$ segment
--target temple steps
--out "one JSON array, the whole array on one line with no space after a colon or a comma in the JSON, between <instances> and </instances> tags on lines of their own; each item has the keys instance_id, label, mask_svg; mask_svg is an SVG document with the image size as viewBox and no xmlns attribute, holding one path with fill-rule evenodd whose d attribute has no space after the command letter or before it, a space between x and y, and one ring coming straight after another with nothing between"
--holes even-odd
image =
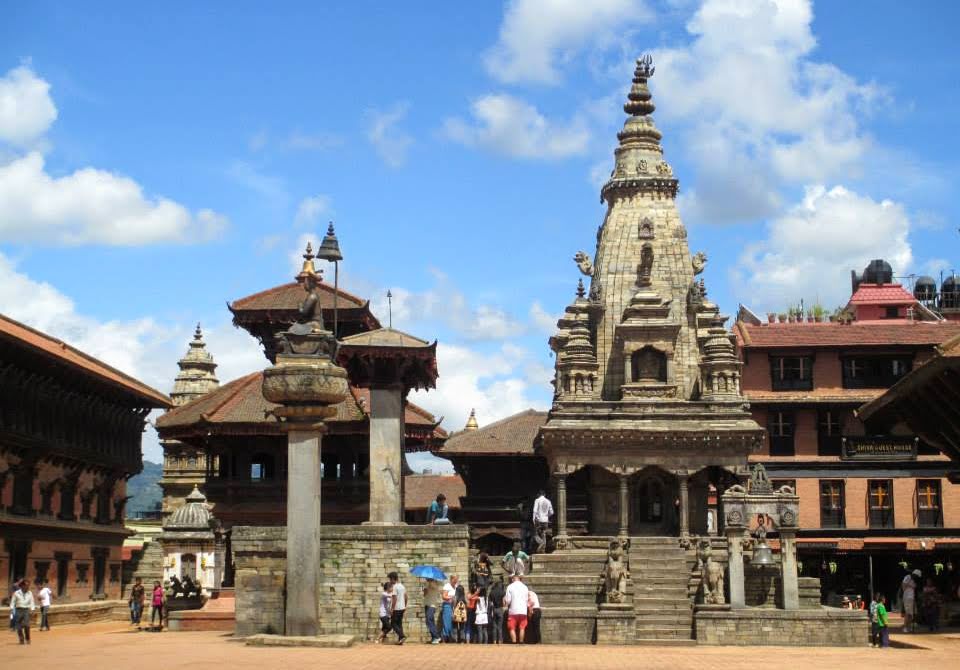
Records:
<instances>
[{"instance_id":1,"label":"temple steps","mask_svg":"<svg viewBox=\"0 0 960 670\"><path fill-rule=\"evenodd\" d=\"M695 645L693 638L693 614L689 591L690 569L685 551L679 544L676 538L643 538L631 538L629 552L630 578L635 618L635 643L645 645Z\"/></svg>"},{"instance_id":2,"label":"temple steps","mask_svg":"<svg viewBox=\"0 0 960 670\"><path fill-rule=\"evenodd\" d=\"M163 581L163 563L164 555L159 540L151 540L138 552L134 552L132 559L128 562L129 568L124 573L123 596L125 597L137 577L141 578L145 587L149 590L155 581Z\"/></svg>"}]
</instances>

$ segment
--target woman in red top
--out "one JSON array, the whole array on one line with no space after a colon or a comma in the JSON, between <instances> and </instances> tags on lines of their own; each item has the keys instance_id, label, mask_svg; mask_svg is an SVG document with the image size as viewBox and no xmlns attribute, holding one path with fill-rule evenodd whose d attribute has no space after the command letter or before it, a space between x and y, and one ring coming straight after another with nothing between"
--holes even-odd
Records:
<instances>
[{"instance_id":1,"label":"woman in red top","mask_svg":"<svg viewBox=\"0 0 960 670\"><path fill-rule=\"evenodd\" d=\"M165 600L165 594L159 581L155 581L153 590L151 603L152 607L151 620L151 626L159 616L159 630L162 631L163 623L163 612Z\"/></svg>"}]
</instances>

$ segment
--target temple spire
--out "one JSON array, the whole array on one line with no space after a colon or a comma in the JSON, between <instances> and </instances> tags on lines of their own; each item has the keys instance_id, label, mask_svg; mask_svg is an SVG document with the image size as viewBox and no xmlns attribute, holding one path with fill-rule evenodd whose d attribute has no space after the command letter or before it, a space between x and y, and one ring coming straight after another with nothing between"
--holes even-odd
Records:
<instances>
[{"instance_id":1,"label":"temple spire","mask_svg":"<svg viewBox=\"0 0 960 670\"><path fill-rule=\"evenodd\" d=\"M200 324L198 323L188 350L185 356L178 361L180 371L177 376L170 396L175 406L180 406L218 387L220 383L215 375L216 364L211 355L207 350Z\"/></svg>"},{"instance_id":2,"label":"temple spire","mask_svg":"<svg viewBox=\"0 0 960 670\"><path fill-rule=\"evenodd\" d=\"M464 431L473 431L478 430L479 426L476 418L475 409L472 408L464 429Z\"/></svg>"},{"instance_id":3,"label":"temple spire","mask_svg":"<svg viewBox=\"0 0 960 670\"><path fill-rule=\"evenodd\" d=\"M633 116L645 116L653 113L655 106L647 82L649 78L653 76L655 69L652 65L652 57L647 54L637 59L632 85L627 101L624 105L624 111Z\"/></svg>"}]
</instances>

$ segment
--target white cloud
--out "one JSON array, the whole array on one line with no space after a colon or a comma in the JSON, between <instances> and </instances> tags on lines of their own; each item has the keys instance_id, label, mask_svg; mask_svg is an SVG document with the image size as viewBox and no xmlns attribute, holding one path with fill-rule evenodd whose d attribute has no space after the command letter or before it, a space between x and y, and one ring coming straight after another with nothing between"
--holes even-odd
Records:
<instances>
[{"instance_id":1,"label":"white cloud","mask_svg":"<svg viewBox=\"0 0 960 670\"><path fill-rule=\"evenodd\" d=\"M757 310L779 311L803 298L809 305L818 300L827 307L845 303L850 294L850 270L860 271L871 259L882 258L892 264L895 274L906 274L912 262L912 251L908 239L911 223L903 206L890 200L876 201L838 185L828 190L822 186L808 187L802 201L769 224L766 238L745 250L733 274L734 284L742 287L744 301Z\"/></svg>"},{"instance_id":2,"label":"white cloud","mask_svg":"<svg viewBox=\"0 0 960 670\"><path fill-rule=\"evenodd\" d=\"M294 221L296 226L307 226L315 224L320 216L330 211L331 201L331 197L321 194L304 198L298 206Z\"/></svg>"},{"instance_id":3,"label":"white cloud","mask_svg":"<svg viewBox=\"0 0 960 670\"><path fill-rule=\"evenodd\" d=\"M619 39L622 34L639 24L650 21L653 16L643 0L593 0L586 2L579 0L513 0L507 7L500 30L498 42L485 56L485 67L493 77L505 83L531 82L551 84L559 83L561 77L556 65L570 61L576 54L587 48L603 50Z\"/></svg>"},{"instance_id":4,"label":"white cloud","mask_svg":"<svg viewBox=\"0 0 960 670\"><path fill-rule=\"evenodd\" d=\"M41 140L57 117L58 111L49 93L51 84L37 76L27 64L7 71L0 79L0 141L4 141L20 147L28 147Z\"/></svg>"},{"instance_id":5,"label":"white cloud","mask_svg":"<svg viewBox=\"0 0 960 670\"><path fill-rule=\"evenodd\" d=\"M475 408L478 419L483 425L531 407L544 407L543 401L531 396L531 384L521 375L526 352L505 346L492 353L484 353L465 347L439 343L437 349L439 375L438 388L430 391L417 391L411 394L411 400L439 417L444 416L443 426L448 430L462 430L471 409Z\"/></svg>"},{"instance_id":6,"label":"white cloud","mask_svg":"<svg viewBox=\"0 0 960 670\"><path fill-rule=\"evenodd\" d=\"M468 146L476 146L495 153L515 158L530 159L555 159L584 154L587 150L591 135L586 123L578 115L568 122L560 122L546 118L531 104L507 94L490 94L477 99L471 105L472 122L457 118L446 119L443 128L443 134L450 139Z\"/></svg>"},{"instance_id":7,"label":"white cloud","mask_svg":"<svg viewBox=\"0 0 960 670\"><path fill-rule=\"evenodd\" d=\"M400 102L385 110L369 110L368 115L370 122L367 133L367 137L377 153L388 166L395 168L402 166L406 160L407 153L414 140L398 126L405 119L409 109L409 102Z\"/></svg>"},{"instance_id":8,"label":"white cloud","mask_svg":"<svg viewBox=\"0 0 960 670\"><path fill-rule=\"evenodd\" d=\"M529 313L530 320L534 327L541 332L547 335L553 335L557 327L556 325L559 317L548 312L543 308L539 301L535 301L531 306Z\"/></svg>"},{"instance_id":9,"label":"white cloud","mask_svg":"<svg viewBox=\"0 0 960 670\"><path fill-rule=\"evenodd\" d=\"M128 177L90 167L81 169L63 177L53 177L45 169L43 156L36 151L0 167L0 242L39 242L70 245L89 243L132 246L161 242L191 242L207 240L221 232L228 223L225 217L207 208L192 213L184 206L167 198L146 196L138 183Z\"/></svg>"},{"instance_id":10,"label":"white cloud","mask_svg":"<svg viewBox=\"0 0 960 670\"><path fill-rule=\"evenodd\" d=\"M756 219L773 214L780 206L778 191L784 185L820 183L857 171L871 147L871 140L857 118L885 98L884 90L872 83L862 84L833 65L809 60L816 43L811 28L813 13L809 0L706 0L686 26L694 39L688 47L658 50L654 55L659 73L653 84L655 99L671 118L686 126L685 144L697 168L696 188L687 195L683 205L696 219L717 222Z\"/></svg>"},{"instance_id":11,"label":"white cloud","mask_svg":"<svg viewBox=\"0 0 960 670\"><path fill-rule=\"evenodd\" d=\"M243 186L269 200L279 203L285 202L289 197L284 180L282 178L262 173L250 163L245 161L235 161L227 168L227 176Z\"/></svg>"}]
</instances>

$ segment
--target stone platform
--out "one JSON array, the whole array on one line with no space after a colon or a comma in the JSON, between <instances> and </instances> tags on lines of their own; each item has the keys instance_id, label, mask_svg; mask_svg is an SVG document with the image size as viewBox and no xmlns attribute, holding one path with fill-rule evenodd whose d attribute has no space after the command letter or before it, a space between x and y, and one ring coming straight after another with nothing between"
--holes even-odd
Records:
<instances>
[{"instance_id":1,"label":"stone platform","mask_svg":"<svg viewBox=\"0 0 960 670\"><path fill-rule=\"evenodd\" d=\"M765 608L752 608L724 611L696 611L695 618L697 644L702 645L846 647L863 647L869 644L870 623L866 612L822 607L817 609L784 610Z\"/></svg>"},{"instance_id":2,"label":"stone platform","mask_svg":"<svg viewBox=\"0 0 960 670\"><path fill-rule=\"evenodd\" d=\"M307 636L288 636L261 634L248 637L245 641L246 646L265 647L309 647L332 648L345 648L352 647L357 640L355 636L349 635L324 635L311 637Z\"/></svg>"},{"instance_id":3,"label":"stone platform","mask_svg":"<svg viewBox=\"0 0 960 670\"><path fill-rule=\"evenodd\" d=\"M171 611L168 616L168 630L185 632L194 631L233 631L235 627L235 600L233 590L231 589L217 594L206 601L202 608L176 611Z\"/></svg>"},{"instance_id":4,"label":"stone platform","mask_svg":"<svg viewBox=\"0 0 960 670\"><path fill-rule=\"evenodd\" d=\"M129 620L129 606L126 601L118 600L100 600L100 601L60 604L52 604L47 616L51 627L66 625L100 622ZM40 619L40 610L38 606L31 616L31 626L39 627ZM0 620L9 621L10 607L0 607Z\"/></svg>"},{"instance_id":5,"label":"stone platform","mask_svg":"<svg viewBox=\"0 0 960 670\"><path fill-rule=\"evenodd\" d=\"M411 641L427 639L422 596L423 581L408 574L412 566L423 564L436 565L448 574L458 574L466 581L469 565L468 531L467 526L350 525L320 527L319 629L321 635L353 635L362 640L374 639L379 634L378 595L388 573L396 570L407 587L408 605L404 628ZM232 543L236 564L236 635L247 636L264 633L281 634L284 630L284 592L286 581L286 529L282 527L242 527L233 528Z\"/></svg>"}]
</instances>

